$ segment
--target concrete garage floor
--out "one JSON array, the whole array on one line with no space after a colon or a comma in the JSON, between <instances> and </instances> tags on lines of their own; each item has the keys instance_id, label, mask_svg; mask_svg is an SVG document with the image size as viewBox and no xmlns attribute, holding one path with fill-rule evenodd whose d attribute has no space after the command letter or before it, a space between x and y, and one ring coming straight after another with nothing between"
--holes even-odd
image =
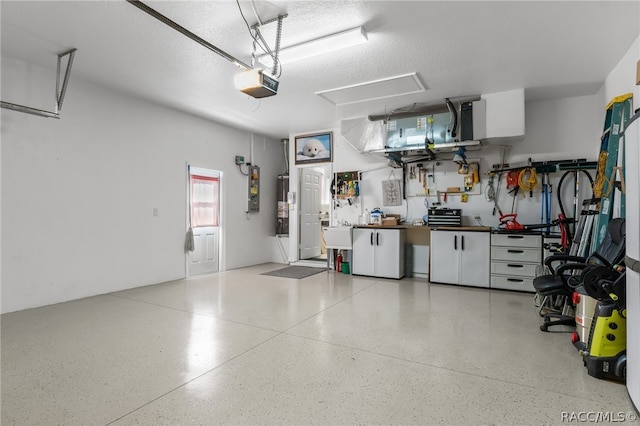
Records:
<instances>
[{"instance_id":1,"label":"concrete garage floor","mask_svg":"<svg viewBox=\"0 0 640 426\"><path fill-rule=\"evenodd\" d=\"M634 413L624 385L589 377L566 333L543 333L530 294L432 284L418 280L383 280L325 272L300 280L259 275L283 265L267 264L185 280L181 280L2 315L2 425L252 424L261 423L296 424L566 424L570 416L585 412Z\"/></svg>"}]
</instances>

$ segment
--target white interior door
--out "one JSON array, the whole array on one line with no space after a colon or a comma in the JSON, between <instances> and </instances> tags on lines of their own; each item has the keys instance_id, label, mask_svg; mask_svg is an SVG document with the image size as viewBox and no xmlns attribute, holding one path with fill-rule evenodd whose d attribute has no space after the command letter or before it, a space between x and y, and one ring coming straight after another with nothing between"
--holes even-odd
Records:
<instances>
[{"instance_id":1,"label":"white interior door","mask_svg":"<svg viewBox=\"0 0 640 426\"><path fill-rule=\"evenodd\" d=\"M218 227L198 227L193 228L194 236L194 251L190 253L189 276L218 272L219 269L218 236Z\"/></svg>"},{"instance_id":2,"label":"white interior door","mask_svg":"<svg viewBox=\"0 0 640 426\"><path fill-rule=\"evenodd\" d=\"M321 252L320 240L321 228L320 224L321 208L321 187L322 173L309 168L302 168L301 173L300 198L300 241L299 245L300 259L307 259L320 256Z\"/></svg>"},{"instance_id":3,"label":"white interior door","mask_svg":"<svg viewBox=\"0 0 640 426\"><path fill-rule=\"evenodd\" d=\"M220 173L212 170L190 167L189 172L189 207L190 223L194 236L194 250L188 254L188 276L213 273L219 271L219 244L220 192Z\"/></svg>"}]
</instances>

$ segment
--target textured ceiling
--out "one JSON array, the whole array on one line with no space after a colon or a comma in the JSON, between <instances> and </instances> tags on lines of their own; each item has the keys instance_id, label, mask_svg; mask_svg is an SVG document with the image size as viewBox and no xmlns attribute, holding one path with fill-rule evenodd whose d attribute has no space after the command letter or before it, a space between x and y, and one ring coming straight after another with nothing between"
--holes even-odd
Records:
<instances>
[{"instance_id":1,"label":"textured ceiling","mask_svg":"<svg viewBox=\"0 0 640 426\"><path fill-rule=\"evenodd\" d=\"M281 43L285 46L362 25L368 31L369 43L283 66L278 95L258 101L235 90L232 77L239 71L234 65L124 1L0 1L2 56L24 59L46 67L55 68L55 55L72 47L78 48L66 102L72 102L74 78L81 78L198 115L278 138L294 133L329 128L342 119L381 114L406 105L441 103L444 97L470 96L525 87L527 100L593 94L640 33L640 3L635 1L570 1L566 2L536 1L460 2L410 1L325 1L239 2L250 24L256 23L255 11L263 21L286 12ZM235 1L146 1L148 5L219 48L246 63L251 63L252 42ZM335 107L315 92L416 72L426 88L426 92ZM265 39L274 41L275 24L264 26Z\"/></svg>"}]
</instances>

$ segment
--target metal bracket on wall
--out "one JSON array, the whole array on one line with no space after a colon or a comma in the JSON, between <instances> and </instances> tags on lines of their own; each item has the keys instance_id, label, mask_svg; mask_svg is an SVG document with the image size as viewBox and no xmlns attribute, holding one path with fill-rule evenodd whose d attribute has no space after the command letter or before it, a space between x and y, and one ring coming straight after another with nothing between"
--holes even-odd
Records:
<instances>
[{"instance_id":1,"label":"metal bracket on wall","mask_svg":"<svg viewBox=\"0 0 640 426\"><path fill-rule=\"evenodd\" d=\"M50 118L60 118L59 112L60 113L66 92L73 62L74 57L77 49L73 48L63 53L59 54L58 53L55 101L55 111L53 112L43 110L16 104L2 101L0 101L0 107L16 111L35 115ZM65 56L69 56L66 67L62 83L62 87L60 87L61 67L62 60Z\"/></svg>"}]
</instances>

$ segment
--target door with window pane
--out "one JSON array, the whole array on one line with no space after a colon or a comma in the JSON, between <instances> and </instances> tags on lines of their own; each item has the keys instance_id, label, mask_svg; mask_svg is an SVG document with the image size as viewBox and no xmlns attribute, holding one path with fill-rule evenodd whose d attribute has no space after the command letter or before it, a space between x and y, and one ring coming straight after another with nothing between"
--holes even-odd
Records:
<instances>
[{"instance_id":1,"label":"door with window pane","mask_svg":"<svg viewBox=\"0 0 640 426\"><path fill-rule=\"evenodd\" d=\"M189 186L190 204L189 208L190 222L194 235L194 251L189 253L189 276L217 272L219 268L219 228L220 206L220 173L212 170L196 168L189 168Z\"/></svg>"}]
</instances>

